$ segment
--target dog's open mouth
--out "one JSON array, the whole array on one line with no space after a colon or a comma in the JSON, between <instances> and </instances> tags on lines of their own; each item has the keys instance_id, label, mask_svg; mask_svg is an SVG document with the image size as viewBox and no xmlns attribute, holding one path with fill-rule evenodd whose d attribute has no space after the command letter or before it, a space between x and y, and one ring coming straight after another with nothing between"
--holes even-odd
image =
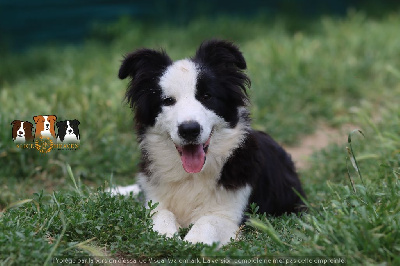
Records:
<instances>
[{"instance_id":1,"label":"dog's open mouth","mask_svg":"<svg viewBox=\"0 0 400 266\"><path fill-rule=\"evenodd\" d=\"M197 173L201 171L206 160L206 156L209 146L211 138L212 132L211 132L210 136L204 144L191 144L180 146L179 146L175 144L176 148L180 155L183 167L186 172L191 173Z\"/></svg>"}]
</instances>

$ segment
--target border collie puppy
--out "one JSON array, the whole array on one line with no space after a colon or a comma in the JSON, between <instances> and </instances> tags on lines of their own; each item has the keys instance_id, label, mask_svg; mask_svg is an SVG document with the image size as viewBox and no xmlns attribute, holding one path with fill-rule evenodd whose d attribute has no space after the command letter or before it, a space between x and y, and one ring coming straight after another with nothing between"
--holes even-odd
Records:
<instances>
[{"instance_id":1,"label":"border collie puppy","mask_svg":"<svg viewBox=\"0 0 400 266\"><path fill-rule=\"evenodd\" d=\"M58 127L57 142L60 143L79 143L80 141L80 137L78 125L81 123L78 120L74 119L75 120L70 120L60 121L56 123L57 129Z\"/></svg>"},{"instance_id":2,"label":"border collie puppy","mask_svg":"<svg viewBox=\"0 0 400 266\"><path fill-rule=\"evenodd\" d=\"M31 142L32 142L34 138L33 133L32 135L33 124L27 121L15 120L10 124L13 125L12 130L12 138L15 143L20 143L18 144L25 143L26 141Z\"/></svg>"},{"instance_id":3,"label":"border collie puppy","mask_svg":"<svg viewBox=\"0 0 400 266\"><path fill-rule=\"evenodd\" d=\"M54 115L39 115L33 117L34 121L36 125L35 134L35 138L39 139L40 138L42 137L49 138L53 140L57 139L56 138L55 131L55 124L57 117Z\"/></svg>"},{"instance_id":4,"label":"border collie puppy","mask_svg":"<svg viewBox=\"0 0 400 266\"><path fill-rule=\"evenodd\" d=\"M260 212L275 215L301 211L303 203L294 191L305 196L291 158L268 134L251 129L246 91L251 82L244 72L247 63L236 45L230 42L219 40L210 40L201 44L194 57L173 62L165 52L148 49L140 49L126 55L119 70L119 79L131 78L126 93L126 98L134 112L134 120L141 151L141 168L138 178L138 183L144 191L148 201L158 202L153 219L153 229L169 237L178 232L179 227L187 227L194 224L183 240L194 243L201 242L208 244L215 242L225 244L234 238L248 205L253 202L258 204Z\"/></svg>"}]
</instances>

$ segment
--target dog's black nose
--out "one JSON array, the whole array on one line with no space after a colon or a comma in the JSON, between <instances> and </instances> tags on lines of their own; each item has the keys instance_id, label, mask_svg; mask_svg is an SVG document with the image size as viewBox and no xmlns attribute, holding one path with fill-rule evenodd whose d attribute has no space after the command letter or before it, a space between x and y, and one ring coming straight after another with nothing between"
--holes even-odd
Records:
<instances>
[{"instance_id":1,"label":"dog's black nose","mask_svg":"<svg viewBox=\"0 0 400 266\"><path fill-rule=\"evenodd\" d=\"M201 129L201 127L199 123L194 121L190 121L182 123L178 127L178 132L181 137L188 141L192 141L196 140L200 133Z\"/></svg>"}]
</instances>

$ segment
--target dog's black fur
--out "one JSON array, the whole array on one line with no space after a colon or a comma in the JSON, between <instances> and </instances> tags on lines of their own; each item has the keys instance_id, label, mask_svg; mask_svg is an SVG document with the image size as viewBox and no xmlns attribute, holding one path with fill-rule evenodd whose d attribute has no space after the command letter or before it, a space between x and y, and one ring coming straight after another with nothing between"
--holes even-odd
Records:
<instances>
[{"instance_id":1,"label":"dog's black fur","mask_svg":"<svg viewBox=\"0 0 400 266\"><path fill-rule=\"evenodd\" d=\"M71 122L70 123L70 127L72 128L73 132L79 141L80 138L79 127L78 127L80 123L78 120L74 119L75 120L69 120L59 121L56 123L57 129L58 127L58 132L57 137L59 137L61 141L64 141L64 139L67 133L66 131L68 126L67 123L67 121Z\"/></svg>"}]
</instances>

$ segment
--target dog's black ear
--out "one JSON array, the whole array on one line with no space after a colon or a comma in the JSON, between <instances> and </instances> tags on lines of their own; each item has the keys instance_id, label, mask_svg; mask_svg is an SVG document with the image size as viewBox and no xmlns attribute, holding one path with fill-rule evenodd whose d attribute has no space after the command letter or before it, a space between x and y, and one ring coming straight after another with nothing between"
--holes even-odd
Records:
<instances>
[{"instance_id":1,"label":"dog's black ear","mask_svg":"<svg viewBox=\"0 0 400 266\"><path fill-rule=\"evenodd\" d=\"M222 40L211 40L203 42L198 49L194 58L195 61L200 61L205 64L211 67L234 66L241 70L247 69L246 62L241 52L238 47L231 42Z\"/></svg>"},{"instance_id":2,"label":"dog's black ear","mask_svg":"<svg viewBox=\"0 0 400 266\"><path fill-rule=\"evenodd\" d=\"M204 41L199 47L193 60L201 66L199 71L207 71L208 69L215 73L219 78L224 87L235 93L230 93L228 97L230 102L240 106L246 105L248 101L247 94L247 88L250 88L251 84L250 80L244 71L246 68L246 62L239 48L231 42L222 40L217 40Z\"/></svg>"},{"instance_id":3,"label":"dog's black ear","mask_svg":"<svg viewBox=\"0 0 400 266\"><path fill-rule=\"evenodd\" d=\"M123 79L129 76L131 80L125 96L132 109L140 99L144 99L147 97L141 98L145 95L148 95L157 86L158 80L162 73L168 66L172 64L172 61L164 51L159 51L148 49L140 49L127 55L123 61L119 71L119 78ZM135 114L140 117L143 115ZM149 110L145 111L149 113Z\"/></svg>"},{"instance_id":4,"label":"dog's black ear","mask_svg":"<svg viewBox=\"0 0 400 266\"><path fill-rule=\"evenodd\" d=\"M62 121L58 121L57 123L56 121L56 125L59 129L60 125L61 127Z\"/></svg>"},{"instance_id":5,"label":"dog's black ear","mask_svg":"<svg viewBox=\"0 0 400 266\"><path fill-rule=\"evenodd\" d=\"M75 119L71 121L71 122L77 126L80 124L79 120Z\"/></svg>"},{"instance_id":6,"label":"dog's black ear","mask_svg":"<svg viewBox=\"0 0 400 266\"><path fill-rule=\"evenodd\" d=\"M120 79L124 79L129 76L133 79L137 78L138 74L143 73L142 69L143 70L154 72L158 72L164 69L173 62L171 60L168 56L164 51L158 51L150 49L140 49L136 51L127 55L124 59L120 67L118 75Z\"/></svg>"}]
</instances>

